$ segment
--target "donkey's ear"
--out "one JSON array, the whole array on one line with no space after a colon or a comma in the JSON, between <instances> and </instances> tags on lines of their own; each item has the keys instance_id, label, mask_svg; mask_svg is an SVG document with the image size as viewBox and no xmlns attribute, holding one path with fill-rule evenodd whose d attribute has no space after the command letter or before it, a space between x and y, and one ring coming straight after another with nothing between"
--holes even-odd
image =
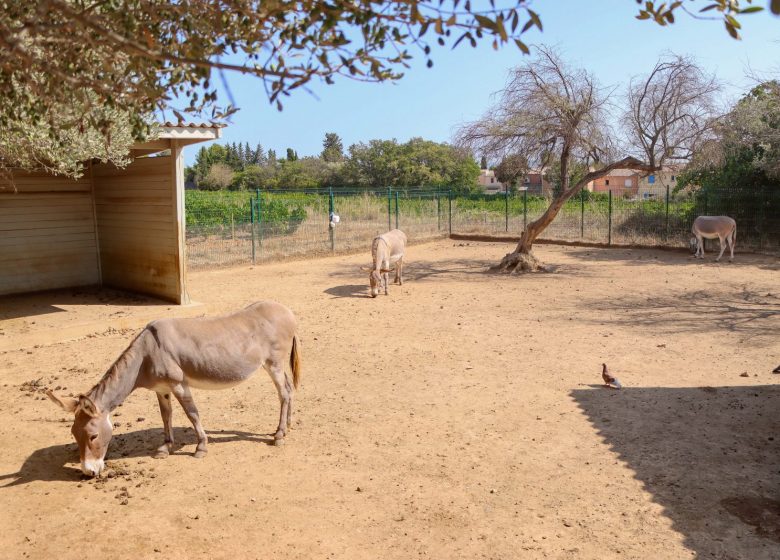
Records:
<instances>
[{"instance_id":1,"label":"donkey's ear","mask_svg":"<svg viewBox=\"0 0 780 560\"><path fill-rule=\"evenodd\" d=\"M97 417L100 413L99 409L95 404L88 396L84 395L79 395L78 405L81 410L91 417Z\"/></svg>"},{"instance_id":2,"label":"donkey's ear","mask_svg":"<svg viewBox=\"0 0 780 560\"><path fill-rule=\"evenodd\" d=\"M47 389L45 392L48 397L54 402L67 412L74 413L79 405L79 400L74 398L67 397L61 398L56 396L51 390Z\"/></svg>"}]
</instances>

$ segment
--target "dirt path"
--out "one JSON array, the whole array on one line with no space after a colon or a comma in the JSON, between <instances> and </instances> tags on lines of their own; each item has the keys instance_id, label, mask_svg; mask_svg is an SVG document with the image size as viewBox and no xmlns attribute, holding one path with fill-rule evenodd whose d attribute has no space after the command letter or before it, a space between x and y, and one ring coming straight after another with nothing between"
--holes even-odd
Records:
<instances>
[{"instance_id":1,"label":"dirt path","mask_svg":"<svg viewBox=\"0 0 780 560\"><path fill-rule=\"evenodd\" d=\"M113 416L118 425L109 453L112 478L81 480L68 418L38 392L44 384L74 393L90 388L136 333L126 317L143 318L146 303L111 301L88 307L67 307L56 294L38 310L40 324L66 331L84 308L90 320L104 319L96 334L74 341L0 352L0 558L303 558L727 558L759 560L780 557L780 390L772 370L780 361L780 267L777 259L739 254L735 264L700 263L681 253L539 246L538 256L556 265L554 273L520 278L486 275L483 269L506 253L507 245L444 241L410 248L405 286L391 286L390 297L367 298L367 279L357 270L366 257L348 256L191 274L191 292L204 305L193 314L230 311L256 299L272 298L290 306L300 319L304 362L303 384L298 396L294 429L283 447L265 445L278 417L278 400L265 373L232 390L195 393L211 443L207 458L192 459L195 439L180 408L173 413L182 449L165 461L154 461L149 454L163 440L155 396L139 390ZM627 388L619 392L598 387L601 361L606 361ZM0 321L3 337L36 330L32 317ZM107 330L118 311L126 314L122 329ZM160 317L174 311L158 306Z\"/></svg>"}]
</instances>

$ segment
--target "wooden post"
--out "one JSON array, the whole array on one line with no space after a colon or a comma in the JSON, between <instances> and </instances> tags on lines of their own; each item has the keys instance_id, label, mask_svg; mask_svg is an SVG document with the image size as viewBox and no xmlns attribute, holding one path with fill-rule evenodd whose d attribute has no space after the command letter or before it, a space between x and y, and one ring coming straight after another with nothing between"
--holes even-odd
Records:
<instances>
[{"instance_id":1,"label":"wooden post","mask_svg":"<svg viewBox=\"0 0 780 560\"><path fill-rule=\"evenodd\" d=\"M175 223L178 253L176 257L177 267L177 291L176 302L183 305L191 303L187 289L186 280L186 244L185 221L184 188L184 162L182 146L175 140L170 140L170 145L173 173L171 188L176 216Z\"/></svg>"}]
</instances>

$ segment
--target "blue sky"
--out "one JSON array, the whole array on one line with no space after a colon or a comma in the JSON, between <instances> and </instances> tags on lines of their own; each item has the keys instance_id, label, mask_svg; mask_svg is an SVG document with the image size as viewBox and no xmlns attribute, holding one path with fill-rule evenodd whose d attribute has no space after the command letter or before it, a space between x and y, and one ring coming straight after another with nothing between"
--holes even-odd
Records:
<instances>
[{"instance_id":1,"label":"blue sky","mask_svg":"<svg viewBox=\"0 0 780 560\"><path fill-rule=\"evenodd\" d=\"M269 105L261 83L256 79L229 73L226 77L237 105L242 109L232 117L219 142L249 142L253 148L259 141L266 149L273 148L282 158L287 147L297 150L299 157L319 154L325 132L338 132L347 148L352 143L378 138L395 138L402 142L416 136L437 141L449 141L457 124L479 117L491 103L491 95L503 87L509 69L523 61L524 57L516 47L508 45L495 52L487 41L473 49L464 43L455 50L433 47L434 68L427 69L422 58L415 60L403 79L395 83L368 84L337 77L335 84L314 83L310 86L316 97L300 89L287 98L282 113ZM664 50L693 56L702 66L725 82L724 103L730 103L753 83L746 75L749 69L780 72L780 19L767 11L742 17L744 39L739 41L731 40L720 21L696 21L681 13L673 26L662 28L650 22L636 20L637 4L632 0L601 0L597 2L578 0L534 1L534 8L542 18L544 32L534 30L525 35L527 43L556 45L569 63L586 68L604 85L622 86L633 76L647 72ZM197 146L184 151L187 164L194 162Z\"/></svg>"}]
</instances>

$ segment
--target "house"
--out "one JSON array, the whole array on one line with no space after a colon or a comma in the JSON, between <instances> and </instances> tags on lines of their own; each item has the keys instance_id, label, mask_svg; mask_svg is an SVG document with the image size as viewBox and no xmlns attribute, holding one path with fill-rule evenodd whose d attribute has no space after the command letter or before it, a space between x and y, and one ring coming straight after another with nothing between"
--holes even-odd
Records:
<instances>
[{"instance_id":1,"label":"house","mask_svg":"<svg viewBox=\"0 0 780 560\"><path fill-rule=\"evenodd\" d=\"M493 170L487 169L481 169L480 174L478 178L478 182L483 191L487 194L495 194L501 192L505 192L505 188L503 184L498 181Z\"/></svg>"},{"instance_id":2,"label":"house","mask_svg":"<svg viewBox=\"0 0 780 560\"><path fill-rule=\"evenodd\" d=\"M552 185L544 176L544 170L535 169L531 169L525 176L520 186L526 188L529 195L546 196L550 196L553 190Z\"/></svg>"},{"instance_id":3,"label":"house","mask_svg":"<svg viewBox=\"0 0 780 560\"><path fill-rule=\"evenodd\" d=\"M672 167L665 167L661 170L655 173L639 178L637 197L640 199L645 200L659 199L657 200L665 200L667 188L671 191L676 185L678 176L682 169L676 166Z\"/></svg>"},{"instance_id":4,"label":"house","mask_svg":"<svg viewBox=\"0 0 780 560\"><path fill-rule=\"evenodd\" d=\"M546 180L542 170L535 170L531 169L523 178L522 181L517 182L518 188L525 188L529 194L540 195L550 195L552 192L552 186L550 182ZM481 169L479 179L479 184L485 194L492 194L505 193L507 188L511 188L511 185L502 183L497 179L493 170Z\"/></svg>"},{"instance_id":5,"label":"house","mask_svg":"<svg viewBox=\"0 0 780 560\"><path fill-rule=\"evenodd\" d=\"M637 196L640 175L637 171L629 169L614 169L606 175L589 183L586 188L592 192L612 192L613 196L632 197L632 198Z\"/></svg>"},{"instance_id":6,"label":"house","mask_svg":"<svg viewBox=\"0 0 780 560\"><path fill-rule=\"evenodd\" d=\"M110 164L88 162L84 175L76 181L42 172L14 172L13 184L0 183L0 295L72 287L99 285L147 294L180 304L188 303L185 251L184 182L183 146L220 137L220 127L212 124L182 124L162 123L157 139L133 145L130 153L131 163L121 170Z\"/></svg>"}]
</instances>

